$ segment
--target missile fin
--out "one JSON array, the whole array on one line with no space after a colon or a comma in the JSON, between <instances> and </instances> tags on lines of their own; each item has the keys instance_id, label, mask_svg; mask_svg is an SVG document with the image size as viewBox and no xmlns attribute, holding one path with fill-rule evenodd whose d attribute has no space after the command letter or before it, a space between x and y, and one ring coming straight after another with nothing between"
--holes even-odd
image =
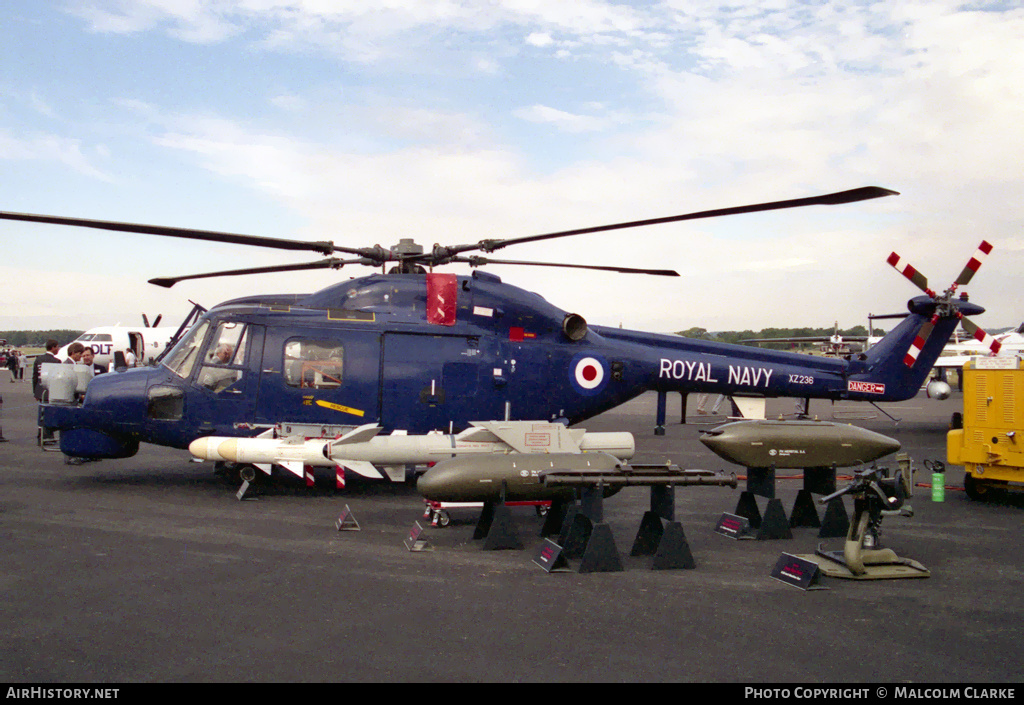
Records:
<instances>
[{"instance_id":1,"label":"missile fin","mask_svg":"<svg viewBox=\"0 0 1024 705\"><path fill-rule=\"evenodd\" d=\"M501 439L489 429L479 425L482 422L470 422L474 426L461 432L457 437L457 441L467 442L490 443L501 442Z\"/></svg>"},{"instance_id":2,"label":"missile fin","mask_svg":"<svg viewBox=\"0 0 1024 705\"><path fill-rule=\"evenodd\" d=\"M393 482L404 482L406 475L406 469L405 465L384 465L383 469L389 480Z\"/></svg>"},{"instance_id":3,"label":"missile fin","mask_svg":"<svg viewBox=\"0 0 1024 705\"><path fill-rule=\"evenodd\" d=\"M485 428L516 452L525 454L566 452L571 453L580 453L579 444L564 425L556 423L533 421L488 421L486 422L471 422L475 426Z\"/></svg>"},{"instance_id":4,"label":"missile fin","mask_svg":"<svg viewBox=\"0 0 1024 705\"><path fill-rule=\"evenodd\" d=\"M272 464L256 463L253 465L262 471L269 476L272 472Z\"/></svg>"},{"instance_id":5,"label":"missile fin","mask_svg":"<svg viewBox=\"0 0 1024 705\"><path fill-rule=\"evenodd\" d=\"M367 461L359 461L339 459L335 459L336 463L364 477L375 479L384 479L382 474L377 470L373 464Z\"/></svg>"},{"instance_id":6,"label":"missile fin","mask_svg":"<svg viewBox=\"0 0 1024 705\"><path fill-rule=\"evenodd\" d=\"M382 429L378 424L366 424L351 431L346 434L332 443L333 446L367 442L379 434Z\"/></svg>"},{"instance_id":7,"label":"missile fin","mask_svg":"<svg viewBox=\"0 0 1024 705\"><path fill-rule=\"evenodd\" d=\"M304 463L300 461L295 461L279 460L276 464L280 465L300 478L305 478L304 469Z\"/></svg>"}]
</instances>

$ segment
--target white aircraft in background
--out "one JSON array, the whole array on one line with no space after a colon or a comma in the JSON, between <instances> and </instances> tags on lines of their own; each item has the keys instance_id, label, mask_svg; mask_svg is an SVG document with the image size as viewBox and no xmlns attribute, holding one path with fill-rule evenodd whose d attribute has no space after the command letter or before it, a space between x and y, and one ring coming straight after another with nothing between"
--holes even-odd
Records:
<instances>
[{"instance_id":1,"label":"white aircraft in background","mask_svg":"<svg viewBox=\"0 0 1024 705\"><path fill-rule=\"evenodd\" d=\"M999 343L997 351L993 353L992 349L993 345L991 341L982 342L968 338L965 342L948 343L945 347L941 356L936 361L933 367L943 369L962 368L965 363L977 357L1010 357L1018 355L1024 350L1024 322L1018 328L1004 333L990 336L991 339Z\"/></svg>"},{"instance_id":2,"label":"white aircraft in background","mask_svg":"<svg viewBox=\"0 0 1024 705\"><path fill-rule=\"evenodd\" d=\"M147 317L143 315L144 326L124 326L120 325L95 327L85 332L74 341L92 349L94 354L94 363L109 367L114 360L114 353L119 351L124 353L131 348L139 365L148 365L165 350L168 344L177 331L179 327L158 327L161 317L157 317L152 328L149 324ZM67 350L71 342L58 351L57 356L61 359L67 359Z\"/></svg>"}]
</instances>

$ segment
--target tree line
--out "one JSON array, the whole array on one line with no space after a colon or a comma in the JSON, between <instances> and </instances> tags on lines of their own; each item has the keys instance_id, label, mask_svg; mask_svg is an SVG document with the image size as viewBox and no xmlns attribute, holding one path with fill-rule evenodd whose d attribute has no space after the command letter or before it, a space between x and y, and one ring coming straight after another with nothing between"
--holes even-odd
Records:
<instances>
[{"instance_id":1,"label":"tree line","mask_svg":"<svg viewBox=\"0 0 1024 705\"><path fill-rule=\"evenodd\" d=\"M740 343L741 340L750 339L813 337L825 337L835 335L835 327L823 328L766 328L759 331L750 330L710 332L703 328L694 327L687 330L676 332L680 336L697 339L728 343ZM838 330L841 337L865 337L869 334L867 328L861 324L851 328ZM761 344L782 349L788 349L797 345L789 343ZM879 328L875 328L872 335L879 336L884 335L885 331ZM807 343L803 345L814 346L819 345L816 343Z\"/></svg>"},{"instance_id":2,"label":"tree line","mask_svg":"<svg viewBox=\"0 0 1024 705\"><path fill-rule=\"evenodd\" d=\"M54 329L52 330L32 331L22 330L0 331L0 339L6 339L8 346L19 347L43 347L48 339L55 339L63 345L78 338L85 331L64 329Z\"/></svg>"}]
</instances>

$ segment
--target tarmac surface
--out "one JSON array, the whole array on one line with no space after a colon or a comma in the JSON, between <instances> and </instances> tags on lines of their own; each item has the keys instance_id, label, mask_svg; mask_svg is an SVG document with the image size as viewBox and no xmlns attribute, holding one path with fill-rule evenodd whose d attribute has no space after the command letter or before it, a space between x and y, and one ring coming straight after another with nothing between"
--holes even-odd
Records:
<instances>
[{"instance_id":1,"label":"tarmac surface","mask_svg":"<svg viewBox=\"0 0 1024 705\"><path fill-rule=\"evenodd\" d=\"M1019 649L1024 635L1024 553L1021 549L1024 502L977 503L963 495L961 468L948 468L946 502L933 504L929 488L915 488L913 518L889 517L882 524L884 544L931 569L928 579L881 581L821 580L827 590L803 591L769 577L781 553L812 553L820 541L816 529L796 528L792 540L735 541L713 532L722 512L734 512L740 491L713 487L676 489L676 515L685 530L697 568L651 571L650 560L627 555L650 497L646 488L627 488L603 505L626 570L600 573L546 572L534 563L541 523L530 508L513 509L525 550L484 551L472 537L476 515L463 510L448 528L432 528L423 519L423 502L411 486L352 481L343 493L292 482L262 487L256 500L241 502L208 463L190 463L188 452L145 446L134 458L69 466L60 453L44 453L35 445L35 405L28 382L4 383L0 475L0 682L93 683L300 681L504 682L613 681L1006 683L1021 681ZM697 439L700 430L726 419L693 416L681 426L678 395L670 395L667 434L654 435L655 394L649 394L581 425L593 431L633 431L640 463L672 461L683 467L744 472L711 454ZM898 426L868 405L811 403L823 420L858 415L854 423L897 438L915 461L918 483L930 483L921 461L945 458L945 431L961 396L941 402L920 398L884 408L902 419ZM419 520L434 551L410 552L403 541ZM337 532L335 521L347 504L362 530ZM788 513L801 483L780 480L778 493ZM792 399L769 402L769 413L792 412ZM826 548L841 549L842 539L828 539Z\"/></svg>"}]
</instances>

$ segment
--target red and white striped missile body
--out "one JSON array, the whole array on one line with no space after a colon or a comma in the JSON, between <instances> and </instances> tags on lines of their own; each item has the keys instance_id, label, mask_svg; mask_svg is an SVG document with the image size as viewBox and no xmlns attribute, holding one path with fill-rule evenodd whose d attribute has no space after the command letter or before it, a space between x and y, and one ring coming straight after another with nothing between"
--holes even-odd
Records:
<instances>
[{"instance_id":1,"label":"red and white striped missile body","mask_svg":"<svg viewBox=\"0 0 1024 705\"><path fill-rule=\"evenodd\" d=\"M273 430L252 438L207 437L194 440L188 448L199 459L253 464L269 473L271 465L279 465L302 477L304 465L341 467L369 478L384 479L379 467L393 480L404 480L406 465L423 465L460 456L506 454L526 454L603 452L623 460L631 458L636 450L631 433L589 433L582 429L570 429L561 424L539 421L471 421L471 427L457 434L430 433L425 435L409 435L399 432L381 436L381 427L371 424L360 426L337 438L273 437Z\"/></svg>"}]
</instances>

